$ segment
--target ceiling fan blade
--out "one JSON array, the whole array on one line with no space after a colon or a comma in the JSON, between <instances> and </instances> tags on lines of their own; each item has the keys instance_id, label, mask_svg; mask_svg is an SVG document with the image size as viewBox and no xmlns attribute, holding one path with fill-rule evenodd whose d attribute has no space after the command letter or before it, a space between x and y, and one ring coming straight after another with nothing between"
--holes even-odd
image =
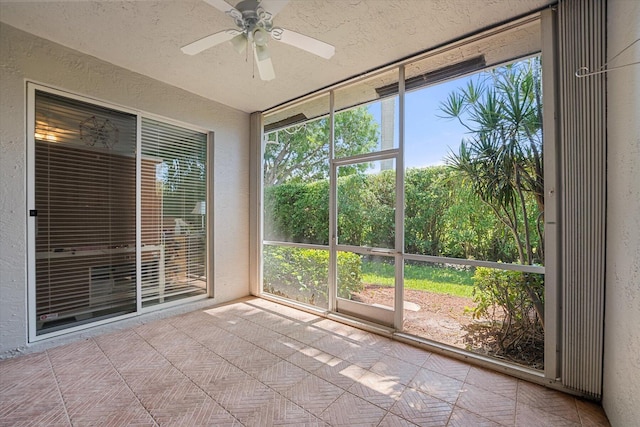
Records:
<instances>
[{"instance_id":1,"label":"ceiling fan blade","mask_svg":"<svg viewBox=\"0 0 640 427\"><path fill-rule=\"evenodd\" d=\"M289 2L289 0L262 0L259 5L274 18Z\"/></svg>"},{"instance_id":2,"label":"ceiling fan blade","mask_svg":"<svg viewBox=\"0 0 640 427\"><path fill-rule=\"evenodd\" d=\"M257 66L260 76L263 81L269 81L275 79L275 73L267 46L259 46L255 45L254 52Z\"/></svg>"},{"instance_id":3,"label":"ceiling fan blade","mask_svg":"<svg viewBox=\"0 0 640 427\"><path fill-rule=\"evenodd\" d=\"M204 0L205 2L219 10L225 13L236 9L224 0Z\"/></svg>"},{"instance_id":4,"label":"ceiling fan blade","mask_svg":"<svg viewBox=\"0 0 640 427\"><path fill-rule=\"evenodd\" d=\"M335 53L335 47L331 45L316 39L293 31L280 28L274 28L272 31L272 35L274 39L306 51L326 59L330 59Z\"/></svg>"},{"instance_id":5,"label":"ceiling fan blade","mask_svg":"<svg viewBox=\"0 0 640 427\"><path fill-rule=\"evenodd\" d=\"M220 44L230 40L240 32L233 30L226 30L208 36L193 42L189 44L182 47L181 49L185 54L194 55L212 47Z\"/></svg>"}]
</instances>

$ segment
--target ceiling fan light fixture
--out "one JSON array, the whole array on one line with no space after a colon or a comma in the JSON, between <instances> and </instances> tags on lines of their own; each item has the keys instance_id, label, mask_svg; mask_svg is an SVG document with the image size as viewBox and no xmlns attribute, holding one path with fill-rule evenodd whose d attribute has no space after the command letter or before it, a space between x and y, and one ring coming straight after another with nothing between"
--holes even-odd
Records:
<instances>
[{"instance_id":1,"label":"ceiling fan light fixture","mask_svg":"<svg viewBox=\"0 0 640 427\"><path fill-rule=\"evenodd\" d=\"M269 34L268 33L265 29L258 27L253 32L253 40L256 45L257 46L264 47L267 43L269 38Z\"/></svg>"},{"instance_id":2,"label":"ceiling fan light fixture","mask_svg":"<svg viewBox=\"0 0 640 427\"><path fill-rule=\"evenodd\" d=\"M248 42L244 33L240 33L231 39L230 41L234 48L238 53L242 53L246 50Z\"/></svg>"},{"instance_id":3,"label":"ceiling fan light fixture","mask_svg":"<svg viewBox=\"0 0 640 427\"><path fill-rule=\"evenodd\" d=\"M256 45L255 50L256 56L259 62L260 61L264 61L270 58L270 54L269 51L266 46L262 46Z\"/></svg>"}]
</instances>

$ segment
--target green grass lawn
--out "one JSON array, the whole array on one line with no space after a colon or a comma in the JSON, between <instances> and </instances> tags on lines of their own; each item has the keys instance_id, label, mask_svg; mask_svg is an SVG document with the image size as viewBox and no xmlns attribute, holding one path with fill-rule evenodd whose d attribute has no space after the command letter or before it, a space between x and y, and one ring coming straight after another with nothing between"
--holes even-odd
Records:
<instances>
[{"instance_id":1,"label":"green grass lawn","mask_svg":"<svg viewBox=\"0 0 640 427\"><path fill-rule=\"evenodd\" d=\"M405 278L404 283L405 289L420 290L457 296L466 297L471 297L473 288L473 270L460 270L449 267L442 267L427 265L420 265L410 264L405 266L404 274ZM362 266L362 279L365 284L375 284L387 286L392 286L394 282L394 269L393 265L374 262L363 261Z\"/></svg>"}]
</instances>

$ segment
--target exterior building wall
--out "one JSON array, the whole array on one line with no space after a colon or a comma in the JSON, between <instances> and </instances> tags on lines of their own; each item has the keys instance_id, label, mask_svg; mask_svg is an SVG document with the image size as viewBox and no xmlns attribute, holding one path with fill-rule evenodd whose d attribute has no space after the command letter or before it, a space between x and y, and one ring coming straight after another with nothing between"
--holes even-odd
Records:
<instances>
[{"instance_id":1,"label":"exterior building wall","mask_svg":"<svg viewBox=\"0 0 640 427\"><path fill-rule=\"evenodd\" d=\"M607 73L607 142L608 146L607 213L605 338L603 384L603 405L612 426L626 426L637 425L640 418L640 406L637 401L640 394L640 164L640 65L633 65ZM611 58L640 37L640 2L629 0L608 0L608 58ZM640 57L640 43L636 43L608 65L612 67L638 61Z\"/></svg>"},{"instance_id":2,"label":"exterior building wall","mask_svg":"<svg viewBox=\"0 0 640 427\"><path fill-rule=\"evenodd\" d=\"M213 176L214 251L210 259L214 266L214 298L206 304L226 302L249 294L248 278L249 262L248 252L249 238L249 114L228 107L81 53L0 23L0 174L0 357L29 350L35 346L27 346L27 200L26 81L31 81L99 100L139 110L197 126L215 132Z\"/></svg>"}]
</instances>

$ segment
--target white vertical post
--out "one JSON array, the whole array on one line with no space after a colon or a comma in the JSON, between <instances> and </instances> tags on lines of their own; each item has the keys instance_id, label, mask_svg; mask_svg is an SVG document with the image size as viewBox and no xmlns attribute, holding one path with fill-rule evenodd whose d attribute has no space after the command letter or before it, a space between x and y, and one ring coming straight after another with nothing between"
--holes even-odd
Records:
<instances>
[{"instance_id":1,"label":"white vertical post","mask_svg":"<svg viewBox=\"0 0 640 427\"><path fill-rule=\"evenodd\" d=\"M250 293L253 295L261 295L263 287L262 261L263 253L263 167L264 147L263 124L263 116L261 112L256 112L251 114L250 123L250 238L250 251L249 255L250 271Z\"/></svg>"},{"instance_id":2,"label":"white vertical post","mask_svg":"<svg viewBox=\"0 0 640 427\"><path fill-rule=\"evenodd\" d=\"M404 308L404 210L405 202L404 179L405 172L404 168L405 126L405 68L402 64L398 69L399 109L399 150L396 159L396 189L395 226L395 303L394 324L395 330L402 331L403 326Z\"/></svg>"},{"instance_id":3,"label":"white vertical post","mask_svg":"<svg viewBox=\"0 0 640 427\"><path fill-rule=\"evenodd\" d=\"M557 103L556 92L558 88L556 66L557 51L556 47L557 39L556 14L555 10L545 9L541 15L542 52L541 57L542 68L543 116L543 139L545 198L544 227L545 279L545 309L544 316L545 326L544 363L545 377L551 379L560 378L561 334L561 325L559 317L559 308L560 296L559 289L558 234L559 230L558 215L558 196L559 186L557 180L557 129L556 125Z\"/></svg>"},{"instance_id":4,"label":"white vertical post","mask_svg":"<svg viewBox=\"0 0 640 427\"><path fill-rule=\"evenodd\" d=\"M330 113L329 118L330 122L329 141L329 170L330 174L329 179L329 246L328 287L328 311L336 311L337 285L337 236L337 168L334 163L335 115L335 91L330 91Z\"/></svg>"},{"instance_id":5,"label":"white vertical post","mask_svg":"<svg viewBox=\"0 0 640 427\"><path fill-rule=\"evenodd\" d=\"M209 131L207 141L206 197L205 232L206 239L205 262L205 269L207 288L207 295L213 299L215 289L214 285L215 263L214 247L215 243L214 226L215 199L214 194L215 185L214 174L215 144L215 133Z\"/></svg>"}]
</instances>

